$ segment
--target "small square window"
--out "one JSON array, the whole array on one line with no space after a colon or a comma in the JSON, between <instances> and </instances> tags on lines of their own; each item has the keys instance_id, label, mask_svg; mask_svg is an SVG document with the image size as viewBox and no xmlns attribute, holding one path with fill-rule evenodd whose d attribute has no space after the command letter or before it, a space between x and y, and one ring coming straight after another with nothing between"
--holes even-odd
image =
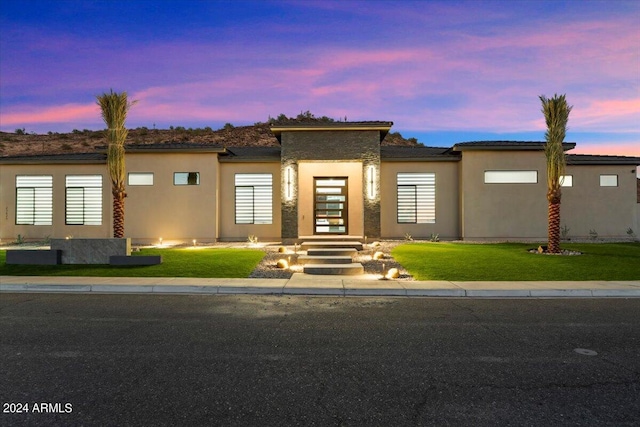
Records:
<instances>
[{"instance_id":1,"label":"small square window","mask_svg":"<svg viewBox=\"0 0 640 427\"><path fill-rule=\"evenodd\" d=\"M561 187L572 187L573 185L573 176L571 175L562 175L560 179L560 183Z\"/></svg>"},{"instance_id":2,"label":"small square window","mask_svg":"<svg viewBox=\"0 0 640 427\"><path fill-rule=\"evenodd\" d=\"M616 175L600 175L600 186L603 187L617 187L618 185L618 176Z\"/></svg>"},{"instance_id":3,"label":"small square window","mask_svg":"<svg viewBox=\"0 0 640 427\"><path fill-rule=\"evenodd\" d=\"M199 172L175 172L174 175L174 185L200 185Z\"/></svg>"},{"instance_id":4,"label":"small square window","mask_svg":"<svg viewBox=\"0 0 640 427\"><path fill-rule=\"evenodd\" d=\"M154 183L154 173L128 173L128 186L152 186Z\"/></svg>"}]
</instances>

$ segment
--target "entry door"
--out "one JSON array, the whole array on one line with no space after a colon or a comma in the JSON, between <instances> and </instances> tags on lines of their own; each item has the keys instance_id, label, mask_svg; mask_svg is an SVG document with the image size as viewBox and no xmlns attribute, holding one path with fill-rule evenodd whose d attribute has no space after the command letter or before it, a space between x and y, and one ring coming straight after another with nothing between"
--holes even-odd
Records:
<instances>
[{"instance_id":1,"label":"entry door","mask_svg":"<svg viewBox=\"0 0 640 427\"><path fill-rule=\"evenodd\" d=\"M347 177L314 177L314 234L319 235L342 234L347 234L348 230L348 182Z\"/></svg>"}]
</instances>

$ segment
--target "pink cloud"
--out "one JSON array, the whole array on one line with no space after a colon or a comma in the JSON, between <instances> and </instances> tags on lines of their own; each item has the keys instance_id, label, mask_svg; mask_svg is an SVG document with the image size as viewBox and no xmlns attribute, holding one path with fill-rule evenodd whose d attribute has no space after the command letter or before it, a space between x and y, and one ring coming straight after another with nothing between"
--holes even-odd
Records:
<instances>
[{"instance_id":1,"label":"pink cloud","mask_svg":"<svg viewBox=\"0 0 640 427\"><path fill-rule=\"evenodd\" d=\"M92 104L68 104L41 108L35 107L24 107L19 110L21 111L4 113L2 115L2 123L3 127L10 126L21 126L40 123L74 122L90 120L100 117L99 107L94 103Z\"/></svg>"}]
</instances>

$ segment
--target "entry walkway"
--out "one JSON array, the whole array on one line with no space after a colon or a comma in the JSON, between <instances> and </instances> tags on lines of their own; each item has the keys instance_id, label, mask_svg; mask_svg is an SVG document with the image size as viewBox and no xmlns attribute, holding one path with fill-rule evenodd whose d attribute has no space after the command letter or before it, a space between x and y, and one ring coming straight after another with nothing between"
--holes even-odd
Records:
<instances>
[{"instance_id":1,"label":"entry walkway","mask_svg":"<svg viewBox=\"0 0 640 427\"><path fill-rule=\"evenodd\" d=\"M491 297L495 298L558 297L598 298L605 297L640 297L640 280L636 281L507 281L497 282L475 281L421 281L379 280L374 276L315 276L296 273L289 279L174 278L85 277L17 276L0 276L0 292L29 292L42 293L57 292L68 293L207 294L253 294L298 295L365 296L441 297Z\"/></svg>"}]
</instances>

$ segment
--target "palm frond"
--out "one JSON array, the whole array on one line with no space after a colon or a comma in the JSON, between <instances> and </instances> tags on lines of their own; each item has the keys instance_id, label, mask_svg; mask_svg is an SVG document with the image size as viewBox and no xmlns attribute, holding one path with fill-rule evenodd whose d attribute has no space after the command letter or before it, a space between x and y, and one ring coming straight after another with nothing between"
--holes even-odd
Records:
<instances>
[{"instance_id":1,"label":"palm frond","mask_svg":"<svg viewBox=\"0 0 640 427\"><path fill-rule=\"evenodd\" d=\"M545 146L545 154L547 161L547 183L549 191L559 192L560 186L560 180L565 171L566 165L566 160L563 145L564 139L566 135L568 119L573 106L568 105L565 95L559 95L555 94L553 98L549 99L544 96L539 97L542 103L542 111L544 115L547 127L545 134L546 143Z\"/></svg>"}]
</instances>

